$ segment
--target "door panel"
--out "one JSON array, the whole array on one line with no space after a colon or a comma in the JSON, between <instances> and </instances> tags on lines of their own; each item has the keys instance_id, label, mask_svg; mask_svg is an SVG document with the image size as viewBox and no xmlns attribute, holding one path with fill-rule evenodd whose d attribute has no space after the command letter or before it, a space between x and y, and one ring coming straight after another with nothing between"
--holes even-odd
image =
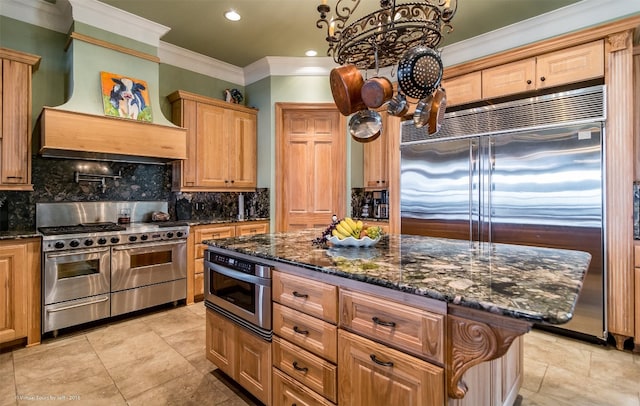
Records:
<instances>
[{"instance_id":1,"label":"door panel","mask_svg":"<svg viewBox=\"0 0 640 406\"><path fill-rule=\"evenodd\" d=\"M344 216L346 205L346 134L344 117L339 114L334 105L277 104L277 114L279 118L278 129L276 173L276 231L290 231L315 227L326 227L331 221L332 215Z\"/></svg>"}]
</instances>

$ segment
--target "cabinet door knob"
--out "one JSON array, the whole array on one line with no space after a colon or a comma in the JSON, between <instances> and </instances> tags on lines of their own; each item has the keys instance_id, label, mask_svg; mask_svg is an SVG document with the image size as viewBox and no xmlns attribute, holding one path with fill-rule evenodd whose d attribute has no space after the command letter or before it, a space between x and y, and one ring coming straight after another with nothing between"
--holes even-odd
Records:
<instances>
[{"instance_id":1,"label":"cabinet door knob","mask_svg":"<svg viewBox=\"0 0 640 406\"><path fill-rule=\"evenodd\" d=\"M530 79L526 81L526 82L529 86L532 82Z\"/></svg>"},{"instance_id":2,"label":"cabinet door knob","mask_svg":"<svg viewBox=\"0 0 640 406\"><path fill-rule=\"evenodd\" d=\"M540 79L543 83L546 79L543 75Z\"/></svg>"},{"instance_id":3,"label":"cabinet door knob","mask_svg":"<svg viewBox=\"0 0 640 406\"><path fill-rule=\"evenodd\" d=\"M377 364L383 366L389 367L393 367L394 363L389 361L387 362L378 360L375 355L376 354L370 354L370 359Z\"/></svg>"}]
</instances>

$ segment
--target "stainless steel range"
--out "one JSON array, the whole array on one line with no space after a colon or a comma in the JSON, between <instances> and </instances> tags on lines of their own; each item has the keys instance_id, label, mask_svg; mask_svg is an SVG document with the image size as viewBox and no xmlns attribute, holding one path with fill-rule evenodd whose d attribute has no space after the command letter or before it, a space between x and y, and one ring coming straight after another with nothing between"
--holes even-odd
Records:
<instances>
[{"instance_id":1,"label":"stainless steel range","mask_svg":"<svg viewBox=\"0 0 640 406\"><path fill-rule=\"evenodd\" d=\"M56 336L59 329L180 300L186 298L186 240L189 230L188 224L183 222L150 222L153 212L167 212L167 202L83 202L79 203L49 203L36 205L36 219L38 230L43 235L42 254L43 314L42 333L53 331ZM123 210L129 213L128 224L117 224L116 219Z\"/></svg>"}]
</instances>

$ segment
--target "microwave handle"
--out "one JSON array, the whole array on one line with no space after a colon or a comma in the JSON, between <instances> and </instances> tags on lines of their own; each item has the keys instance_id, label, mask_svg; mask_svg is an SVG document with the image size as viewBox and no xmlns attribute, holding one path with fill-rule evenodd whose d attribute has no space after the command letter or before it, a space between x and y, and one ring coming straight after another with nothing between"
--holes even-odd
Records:
<instances>
[{"instance_id":1,"label":"microwave handle","mask_svg":"<svg viewBox=\"0 0 640 406\"><path fill-rule=\"evenodd\" d=\"M250 283L254 283L258 285L265 286L271 286L270 280L253 275L246 274L208 261L205 261L205 265L210 269L216 272L229 277L246 282Z\"/></svg>"}]
</instances>

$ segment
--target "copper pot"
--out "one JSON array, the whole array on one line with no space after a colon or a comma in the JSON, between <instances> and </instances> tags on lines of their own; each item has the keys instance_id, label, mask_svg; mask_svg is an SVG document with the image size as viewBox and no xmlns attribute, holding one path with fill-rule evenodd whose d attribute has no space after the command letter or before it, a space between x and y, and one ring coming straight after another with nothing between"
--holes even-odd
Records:
<instances>
[{"instance_id":1,"label":"copper pot","mask_svg":"<svg viewBox=\"0 0 640 406\"><path fill-rule=\"evenodd\" d=\"M366 109L366 106L362 100L361 92L364 82L362 75L355 65L344 65L331 70L330 75L330 85L335 104L342 115L347 116L352 114L357 111Z\"/></svg>"},{"instance_id":2,"label":"copper pot","mask_svg":"<svg viewBox=\"0 0 640 406\"><path fill-rule=\"evenodd\" d=\"M373 77L364 82L361 91L361 97L365 105L370 108L378 108L393 97L393 86L390 80L385 77Z\"/></svg>"}]
</instances>

